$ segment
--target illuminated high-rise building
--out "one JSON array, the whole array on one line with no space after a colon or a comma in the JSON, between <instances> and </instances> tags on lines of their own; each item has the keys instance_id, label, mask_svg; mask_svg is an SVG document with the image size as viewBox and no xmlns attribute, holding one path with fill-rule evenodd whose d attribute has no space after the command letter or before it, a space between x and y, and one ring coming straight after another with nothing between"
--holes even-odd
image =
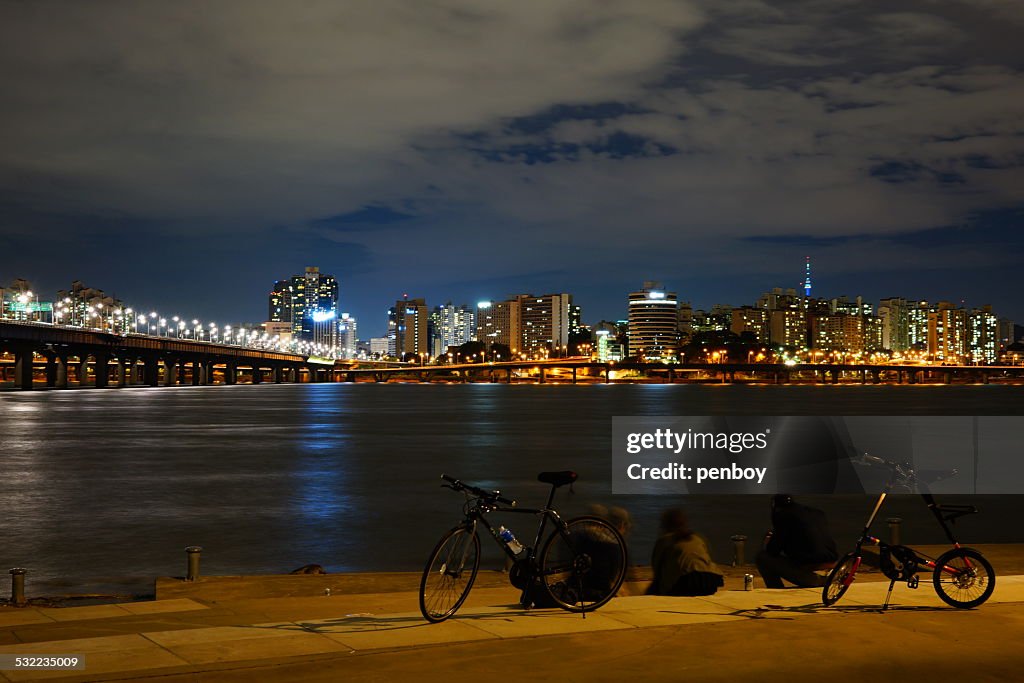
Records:
<instances>
[{"instance_id":1,"label":"illuminated high-rise building","mask_svg":"<svg viewBox=\"0 0 1024 683\"><path fill-rule=\"evenodd\" d=\"M602 362L615 361L623 360L622 347L610 329L599 329L595 331L597 359Z\"/></svg>"},{"instance_id":2,"label":"illuminated high-rise building","mask_svg":"<svg viewBox=\"0 0 1024 683\"><path fill-rule=\"evenodd\" d=\"M909 349L920 352L927 352L929 347L928 334L930 314L936 309L925 300L912 302L909 306L907 314L908 324L907 340Z\"/></svg>"},{"instance_id":3,"label":"illuminated high-rise building","mask_svg":"<svg viewBox=\"0 0 1024 683\"><path fill-rule=\"evenodd\" d=\"M338 283L334 277L321 273L318 267L307 267L303 275L296 275L287 280L276 281L269 297L269 322L291 322L293 338L309 341L331 347L337 345L336 324L338 313Z\"/></svg>"},{"instance_id":4,"label":"illuminated high-rise building","mask_svg":"<svg viewBox=\"0 0 1024 683\"><path fill-rule=\"evenodd\" d=\"M628 356L648 360L659 361L672 359L676 354L679 342L679 323L678 298L676 292L667 292L660 283L647 281L641 290L629 294L629 341Z\"/></svg>"},{"instance_id":5,"label":"illuminated high-rise building","mask_svg":"<svg viewBox=\"0 0 1024 683\"><path fill-rule=\"evenodd\" d=\"M998 339L998 319L992 311L991 306L984 307L972 310L968 315L967 357L970 362L977 364L990 364L995 362L998 357L1000 347Z\"/></svg>"},{"instance_id":6,"label":"illuminated high-rise building","mask_svg":"<svg viewBox=\"0 0 1024 683\"><path fill-rule=\"evenodd\" d=\"M865 351L865 321L864 316L843 312L838 312L833 314L824 316L815 316L813 320L813 348L826 351L850 352L854 353Z\"/></svg>"},{"instance_id":7,"label":"illuminated high-rise building","mask_svg":"<svg viewBox=\"0 0 1024 683\"><path fill-rule=\"evenodd\" d=\"M274 283L273 288L269 295L269 303L268 322L283 323L292 323L292 311L291 280L279 280Z\"/></svg>"},{"instance_id":8,"label":"illuminated high-rise building","mask_svg":"<svg viewBox=\"0 0 1024 683\"><path fill-rule=\"evenodd\" d=\"M477 304L475 317L476 331L476 340L484 343L489 348L495 344L507 346L515 357L522 352L522 332L520 310L520 303L517 298L505 301L482 301Z\"/></svg>"},{"instance_id":9,"label":"illuminated high-rise building","mask_svg":"<svg viewBox=\"0 0 1024 683\"><path fill-rule=\"evenodd\" d=\"M770 314L770 342L774 345L793 350L798 350L808 347L808 332L807 313L801 308L795 307L772 310Z\"/></svg>"},{"instance_id":10,"label":"illuminated high-rise building","mask_svg":"<svg viewBox=\"0 0 1024 683\"><path fill-rule=\"evenodd\" d=\"M394 308L394 339L395 343L394 356L406 361L411 355L422 358L430 353L428 329L429 321L428 310L424 299L420 298L410 299L406 297L396 302Z\"/></svg>"},{"instance_id":11,"label":"illuminated high-rise building","mask_svg":"<svg viewBox=\"0 0 1024 683\"><path fill-rule=\"evenodd\" d=\"M769 338L769 320L768 311L757 307L745 306L732 309L730 331L740 337L746 335L759 343L767 343Z\"/></svg>"},{"instance_id":12,"label":"illuminated high-rise building","mask_svg":"<svg viewBox=\"0 0 1024 683\"><path fill-rule=\"evenodd\" d=\"M899 353L905 352L911 348L910 337L910 302L903 298L897 297L892 297L880 300L878 308L878 316L880 320L881 334L881 348Z\"/></svg>"},{"instance_id":13,"label":"illuminated high-rise building","mask_svg":"<svg viewBox=\"0 0 1024 683\"><path fill-rule=\"evenodd\" d=\"M929 357L934 360L949 362L962 362L968 350L967 342L968 336L966 311L948 302L940 302L928 315L927 348Z\"/></svg>"},{"instance_id":14,"label":"illuminated high-rise building","mask_svg":"<svg viewBox=\"0 0 1024 683\"><path fill-rule=\"evenodd\" d=\"M468 342L476 340L476 316L474 310L465 305L455 305L449 302L444 305L435 307L430 314L430 339L431 353L434 357L447 353L449 348L460 346Z\"/></svg>"},{"instance_id":15,"label":"illuminated high-rise building","mask_svg":"<svg viewBox=\"0 0 1024 683\"><path fill-rule=\"evenodd\" d=\"M569 344L570 321L570 311L572 304L572 297L569 293L540 295L524 294L517 296L519 308L521 339L521 349L530 357L548 355L555 357L565 353Z\"/></svg>"},{"instance_id":16,"label":"illuminated high-rise building","mask_svg":"<svg viewBox=\"0 0 1024 683\"><path fill-rule=\"evenodd\" d=\"M342 313L338 321L338 348L342 358L350 359L356 357L358 340L357 333L357 320L348 313Z\"/></svg>"}]
</instances>

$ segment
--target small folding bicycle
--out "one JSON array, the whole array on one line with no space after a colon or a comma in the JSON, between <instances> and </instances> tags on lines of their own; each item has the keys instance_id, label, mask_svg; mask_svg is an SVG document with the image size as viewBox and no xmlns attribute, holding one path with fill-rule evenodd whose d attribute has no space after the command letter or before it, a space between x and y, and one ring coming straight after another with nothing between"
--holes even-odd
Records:
<instances>
[{"instance_id":1,"label":"small folding bicycle","mask_svg":"<svg viewBox=\"0 0 1024 683\"><path fill-rule=\"evenodd\" d=\"M862 464L885 467L890 470L889 480L879 496L854 549L839 560L829 574L821 596L825 606L832 606L846 593L862 563L862 547L866 544L878 545L880 569L890 582L883 609L887 609L896 581L905 581L909 588L916 589L919 583L918 573L923 569L932 569L932 582L939 597L953 607L967 609L982 605L992 594L995 587L995 573L990 563L978 550L960 545L952 533L951 525L961 516L978 513L977 507L969 505L938 505L926 485L956 474L956 470L940 473L934 472L917 474L910 464L894 462L866 454L861 459ZM869 531L887 496L894 488L905 489L909 492L919 492L945 533L953 548L934 559L904 545L890 545L871 535Z\"/></svg>"}]
</instances>

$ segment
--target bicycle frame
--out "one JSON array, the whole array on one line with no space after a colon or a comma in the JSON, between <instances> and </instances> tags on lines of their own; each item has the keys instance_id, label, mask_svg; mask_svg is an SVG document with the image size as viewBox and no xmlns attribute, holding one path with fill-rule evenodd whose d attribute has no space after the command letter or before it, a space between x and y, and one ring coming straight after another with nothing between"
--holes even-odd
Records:
<instances>
[{"instance_id":1,"label":"bicycle frame","mask_svg":"<svg viewBox=\"0 0 1024 683\"><path fill-rule=\"evenodd\" d=\"M911 553L916 563L933 570L937 567L936 561L906 546L889 544L870 534L870 530L885 500L891 492L891 481L879 496L858 540L855 549L856 557L853 568L843 582L846 587L851 584L862 563L861 551L865 544L878 546L880 556L891 552L893 548L905 549ZM957 549L961 548L950 527L949 522L962 515L975 511L972 506L942 506L937 503L931 493L920 493L922 498L945 533L952 546ZM958 571L954 568L944 565L940 571L952 575L957 575ZM890 594L897 579L889 577L891 581L889 590ZM912 573L914 579L908 579L908 584L916 579L917 568ZM969 559L964 558L966 565L971 568ZM949 512L949 516L945 516L944 512ZM889 598L887 595L886 606Z\"/></svg>"},{"instance_id":2,"label":"bicycle frame","mask_svg":"<svg viewBox=\"0 0 1024 683\"><path fill-rule=\"evenodd\" d=\"M478 523L482 525L510 559L517 562L522 559L533 560L543 538L549 519L555 529L564 531L566 526L557 511L551 507L557 488L553 486L544 508L527 508L503 506L499 504L490 504L479 501L466 512L464 524L471 529L471 533L476 533ZM527 554L525 558L519 558L498 535L497 530L491 525L485 516L492 513L508 513L540 515L541 517L533 543L525 548Z\"/></svg>"}]
</instances>

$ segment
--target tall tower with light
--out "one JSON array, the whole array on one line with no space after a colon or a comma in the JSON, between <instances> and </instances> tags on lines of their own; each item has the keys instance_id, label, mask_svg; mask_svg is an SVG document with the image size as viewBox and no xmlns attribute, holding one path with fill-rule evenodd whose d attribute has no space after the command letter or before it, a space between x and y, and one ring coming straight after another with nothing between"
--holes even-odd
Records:
<instances>
[{"instance_id":1,"label":"tall tower with light","mask_svg":"<svg viewBox=\"0 0 1024 683\"><path fill-rule=\"evenodd\" d=\"M807 256L805 266L805 276L804 287L805 297L809 299L811 295L811 263L810 258L811 257Z\"/></svg>"}]
</instances>

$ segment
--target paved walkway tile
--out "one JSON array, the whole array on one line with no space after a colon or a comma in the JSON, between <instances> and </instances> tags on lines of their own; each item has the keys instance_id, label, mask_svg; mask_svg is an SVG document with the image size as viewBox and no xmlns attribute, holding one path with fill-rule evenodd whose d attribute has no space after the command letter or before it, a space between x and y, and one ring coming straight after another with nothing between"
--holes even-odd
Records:
<instances>
[{"instance_id":1,"label":"paved walkway tile","mask_svg":"<svg viewBox=\"0 0 1024 683\"><path fill-rule=\"evenodd\" d=\"M53 623L54 619L44 615L38 610L34 608L17 608L19 609L0 610L0 628L12 626L46 623Z\"/></svg>"},{"instance_id":2,"label":"paved walkway tile","mask_svg":"<svg viewBox=\"0 0 1024 683\"><path fill-rule=\"evenodd\" d=\"M147 633L145 637L191 664L206 664L216 662L240 661L279 657L306 655L342 651L346 648L340 644L311 632L286 628L280 624L190 629Z\"/></svg>"},{"instance_id":3,"label":"paved walkway tile","mask_svg":"<svg viewBox=\"0 0 1024 683\"><path fill-rule=\"evenodd\" d=\"M34 655L59 654L71 654L84 656L88 673L92 675L119 672L126 672L184 665L186 661L174 655L138 634L124 635L0 646L0 652L10 654L30 654ZM55 671L6 671L2 674L11 682L63 677L81 672Z\"/></svg>"}]
</instances>

